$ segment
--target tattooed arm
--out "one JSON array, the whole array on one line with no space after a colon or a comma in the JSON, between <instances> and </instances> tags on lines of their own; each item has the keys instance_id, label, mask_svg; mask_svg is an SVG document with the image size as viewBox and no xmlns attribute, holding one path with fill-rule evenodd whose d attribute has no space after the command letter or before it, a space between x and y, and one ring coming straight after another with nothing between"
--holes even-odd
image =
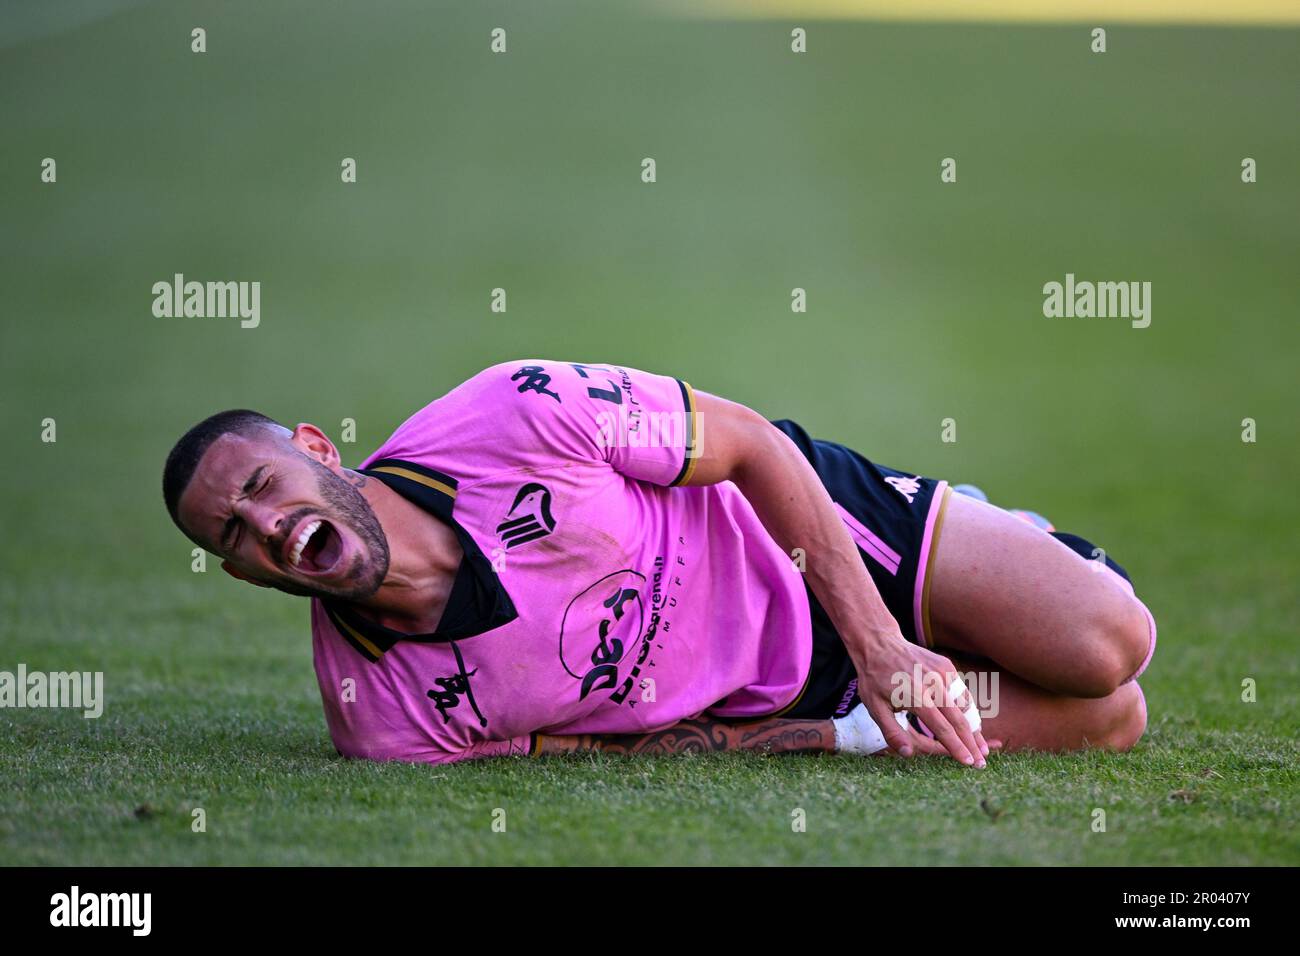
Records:
<instances>
[{"instance_id":1,"label":"tattooed arm","mask_svg":"<svg viewBox=\"0 0 1300 956\"><path fill-rule=\"evenodd\" d=\"M755 750L768 753L829 752L835 750L835 733L831 720L800 720L773 718L742 724L727 723L705 716L692 720L684 721L661 731L640 735L596 735L552 736L537 734L536 755L598 751L623 754L667 754L689 752L712 752L732 750Z\"/></svg>"}]
</instances>

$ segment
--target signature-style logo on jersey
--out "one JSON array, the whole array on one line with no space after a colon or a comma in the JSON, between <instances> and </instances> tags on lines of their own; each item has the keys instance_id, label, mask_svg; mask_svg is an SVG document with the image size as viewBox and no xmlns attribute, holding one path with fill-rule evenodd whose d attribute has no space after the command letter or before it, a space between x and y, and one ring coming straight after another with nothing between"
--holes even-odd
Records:
<instances>
[{"instance_id":1,"label":"signature-style logo on jersey","mask_svg":"<svg viewBox=\"0 0 1300 956\"><path fill-rule=\"evenodd\" d=\"M640 648L645 610L641 595L646 583L645 575L626 568L605 576L577 595L567 607L562 622L559 643L560 660L565 671L580 682L579 699L583 700L593 692L611 689L610 699L621 704L631 690L649 647ZM637 650L638 656L627 674L620 681L620 665Z\"/></svg>"},{"instance_id":2,"label":"signature-style logo on jersey","mask_svg":"<svg viewBox=\"0 0 1300 956\"><path fill-rule=\"evenodd\" d=\"M548 535L554 531L556 523L551 511L552 496L550 490L538 483L527 483L520 488L504 521L496 527L496 532L507 550L511 549Z\"/></svg>"},{"instance_id":3,"label":"signature-style logo on jersey","mask_svg":"<svg viewBox=\"0 0 1300 956\"><path fill-rule=\"evenodd\" d=\"M550 384L551 376L545 372L544 367L538 366L524 366L511 376L512 382L524 379L517 390L520 394L530 391L549 396L560 403L561 399L557 393L548 390L546 386Z\"/></svg>"},{"instance_id":4,"label":"signature-style logo on jersey","mask_svg":"<svg viewBox=\"0 0 1300 956\"><path fill-rule=\"evenodd\" d=\"M457 672L450 676L435 678L437 688L428 690L425 695L433 701L445 724L451 721L450 711L456 708L464 701L471 708L481 727L486 727L488 722L477 706L469 679L478 673L476 668L467 672L459 647L453 642L451 646L456 658Z\"/></svg>"}]
</instances>

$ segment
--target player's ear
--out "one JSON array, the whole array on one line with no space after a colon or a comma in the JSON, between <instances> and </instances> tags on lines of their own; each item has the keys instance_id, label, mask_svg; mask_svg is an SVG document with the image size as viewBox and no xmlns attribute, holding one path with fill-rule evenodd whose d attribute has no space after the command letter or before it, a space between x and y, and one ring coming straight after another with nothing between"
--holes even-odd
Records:
<instances>
[{"instance_id":1,"label":"player's ear","mask_svg":"<svg viewBox=\"0 0 1300 956\"><path fill-rule=\"evenodd\" d=\"M233 578L264 588L270 588L273 586L245 573L237 568L227 560L223 560L221 566L224 571Z\"/></svg>"},{"instance_id":2,"label":"player's ear","mask_svg":"<svg viewBox=\"0 0 1300 956\"><path fill-rule=\"evenodd\" d=\"M341 460L337 448L319 428L309 423L299 423L293 431L291 441L298 449L331 469L339 468Z\"/></svg>"}]
</instances>

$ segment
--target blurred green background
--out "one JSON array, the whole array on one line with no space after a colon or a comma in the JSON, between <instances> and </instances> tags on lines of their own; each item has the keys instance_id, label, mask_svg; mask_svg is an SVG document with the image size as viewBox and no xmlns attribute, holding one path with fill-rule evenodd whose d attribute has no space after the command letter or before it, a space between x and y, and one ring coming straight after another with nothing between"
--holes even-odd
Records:
<instances>
[{"instance_id":1,"label":"blurred green background","mask_svg":"<svg viewBox=\"0 0 1300 956\"><path fill-rule=\"evenodd\" d=\"M1300 238L1300 31L1112 25L1106 54L1090 53L1089 26L807 21L809 53L790 52L791 20L676 19L639 3L182 3L10 4L0 11L0 277L3 281L0 426L11 463L0 472L0 669L105 670L108 708L98 722L67 712L0 711L0 858L5 862L851 862L1297 862L1297 687L1297 302ZM861 771L837 762L658 764L662 788L614 762L444 769L352 767L332 757L312 673L305 604L190 570L190 545L170 526L158 491L164 454L186 426L218 408L246 406L338 433L342 418L358 422L344 462L355 465L411 412L485 366L521 356L618 363L674 375L902 468L982 485L999 504L1036 508L1125 563L1161 623L1161 648L1145 683L1153 721L1142 750L1127 758L1024 758L975 784L942 768ZM1045 319L1041 287L1070 271L1080 279L1152 282L1152 326L1139 331L1120 319ZM180 272L190 279L261 281L261 327L243 331L237 319L154 318L151 286ZM421 827L479 829L477 803L503 794L534 808L535 831L510 844L425 845ZM790 792L840 815L836 839L783 849L760 810L787 821ZM977 854L978 786L1021 809L1015 835ZM1086 810L1111 798L1143 822L1107 841L1085 841ZM1205 798L1173 808L1164 797L1195 774ZM190 806L214 813L208 840L189 835ZM936 813L923 823L902 804L924 794ZM699 816L702 792L714 800L729 822ZM491 28L507 29L508 53L489 52ZM1240 703L1242 678L1258 680L1259 703ZM1258 160L1258 184L1240 182L1242 157ZM357 159L358 183L340 182L342 158ZM942 158L957 159L958 182L940 183ZM489 311L492 288L507 289L508 312ZM808 313L791 313L792 288L807 289ZM39 181L43 157L57 160L57 184ZM207 29L207 53L189 51L194 26ZM658 182L640 182L642 158L657 160ZM956 419L958 441L940 442L942 419ZM57 420L57 443L41 443L44 418ZM1245 417L1258 422L1258 442L1240 440Z\"/></svg>"}]
</instances>

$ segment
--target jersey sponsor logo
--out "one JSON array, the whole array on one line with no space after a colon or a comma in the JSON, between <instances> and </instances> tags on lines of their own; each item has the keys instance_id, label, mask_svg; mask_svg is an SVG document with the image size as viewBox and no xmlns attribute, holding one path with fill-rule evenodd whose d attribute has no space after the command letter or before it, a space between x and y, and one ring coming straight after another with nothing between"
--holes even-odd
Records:
<instances>
[{"instance_id":1,"label":"jersey sponsor logo","mask_svg":"<svg viewBox=\"0 0 1300 956\"><path fill-rule=\"evenodd\" d=\"M855 677L849 681L839 703L836 708L833 717L837 718L845 716L852 710L854 705L857 701L857 678Z\"/></svg>"},{"instance_id":2,"label":"jersey sponsor logo","mask_svg":"<svg viewBox=\"0 0 1300 956\"><path fill-rule=\"evenodd\" d=\"M909 504L913 503L914 497L920 490L920 481L919 477L909 477L888 476L884 479L887 482L906 499Z\"/></svg>"},{"instance_id":3,"label":"jersey sponsor logo","mask_svg":"<svg viewBox=\"0 0 1300 956\"><path fill-rule=\"evenodd\" d=\"M589 397L617 405L622 405L623 399L620 386L611 379L605 378L606 382L610 385L610 389L605 389L589 386L587 390ZM570 363L582 379L590 379L587 370L611 374L611 370L603 367L586 365L578 363ZM630 395L631 383L629 373L623 372L623 388L628 390Z\"/></svg>"},{"instance_id":4,"label":"jersey sponsor logo","mask_svg":"<svg viewBox=\"0 0 1300 956\"><path fill-rule=\"evenodd\" d=\"M551 377L542 366L524 366L511 376L511 381L514 382L523 379L517 390L520 394L530 391L553 398L556 402L561 402L560 396L556 393L547 389L546 386L550 384Z\"/></svg>"},{"instance_id":5,"label":"jersey sponsor logo","mask_svg":"<svg viewBox=\"0 0 1300 956\"><path fill-rule=\"evenodd\" d=\"M467 671L459 648L454 642L450 644L455 656L458 670L451 676L435 678L436 688L427 691L426 696L434 702L434 706L442 717L444 724L449 723L451 719L450 711L454 710L463 702L468 704L481 727L486 727L488 722L480 710L474 697L470 679L479 672L477 668Z\"/></svg>"},{"instance_id":6,"label":"jersey sponsor logo","mask_svg":"<svg viewBox=\"0 0 1300 956\"><path fill-rule=\"evenodd\" d=\"M562 619L559 646L560 661L566 672L579 682L579 701L598 691L612 691L609 699L621 704L631 691L650 646L641 640L645 609L641 594L646 582L646 576L628 568L605 576L579 593L569 604ZM640 647L639 655L625 676L620 673L620 666Z\"/></svg>"},{"instance_id":7,"label":"jersey sponsor logo","mask_svg":"<svg viewBox=\"0 0 1300 956\"><path fill-rule=\"evenodd\" d=\"M505 547L509 550L551 534L557 525L551 511L552 496L550 490L538 483L527 483L520 488L504 521L496 527L496 532Z\"/></svg>"}]
</instances>

